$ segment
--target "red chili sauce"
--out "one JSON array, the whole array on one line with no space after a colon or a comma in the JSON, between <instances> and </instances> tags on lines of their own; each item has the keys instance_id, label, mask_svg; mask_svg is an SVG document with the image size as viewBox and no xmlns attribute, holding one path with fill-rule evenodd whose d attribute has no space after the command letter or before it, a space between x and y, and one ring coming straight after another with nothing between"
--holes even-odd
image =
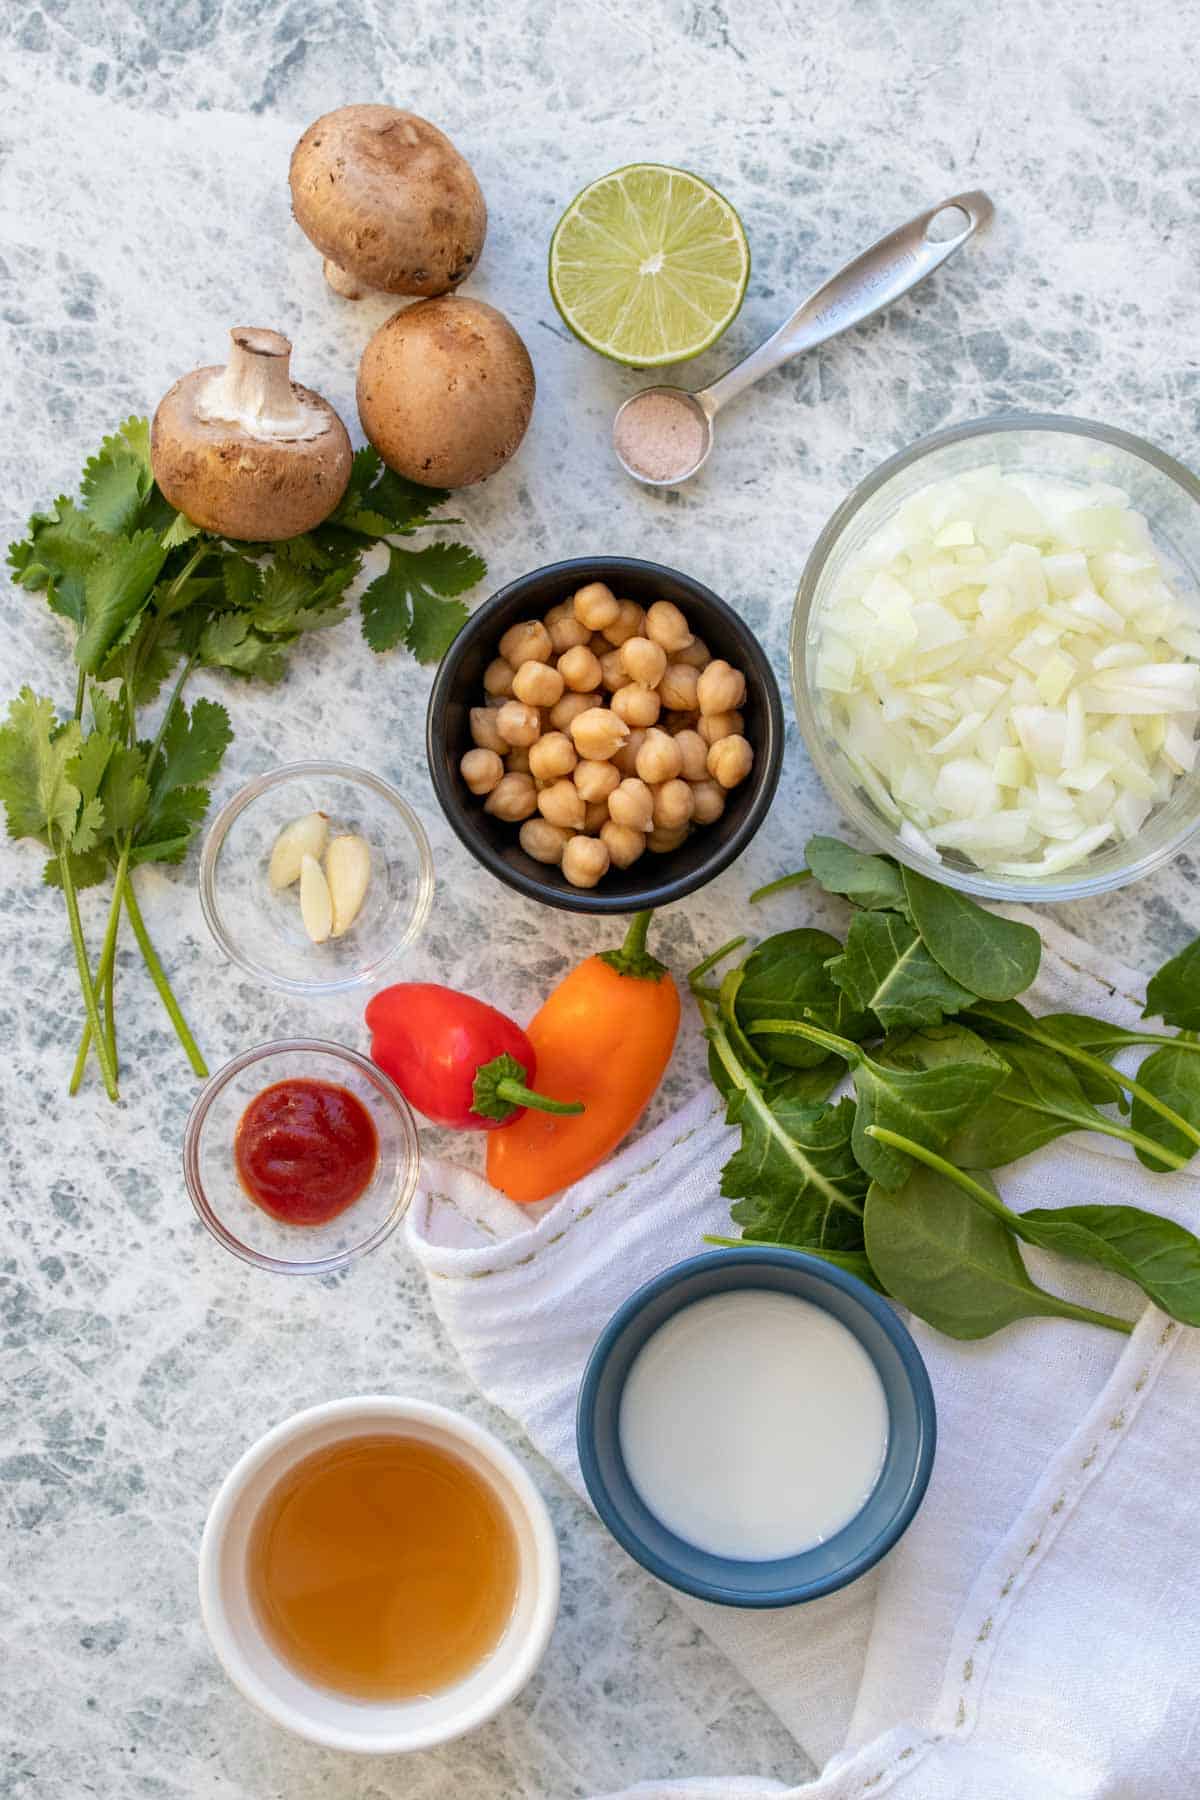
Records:
<instances>
[{"instance_id":1,"label":"red chili sauce","mask_svg":"<svg viewBox=\"0 0 1200 1800\"><path fill-rule=\"evenodd\" d=\"M377 1164L379 1147L376 1128L364 1105L345 1087L317 1079L288 1079L266 1088L246 1107L235 1134L235 1162L240 1181L251 1199L271 1216L287 1224L310 1226L328 1223L360 1197L370 1183Z\"/></svg>"}]
</instances>

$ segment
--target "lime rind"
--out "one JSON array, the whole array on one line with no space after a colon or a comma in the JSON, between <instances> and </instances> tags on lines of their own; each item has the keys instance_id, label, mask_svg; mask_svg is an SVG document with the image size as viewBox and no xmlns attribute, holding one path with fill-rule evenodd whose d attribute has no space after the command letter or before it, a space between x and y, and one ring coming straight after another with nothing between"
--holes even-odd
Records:
<instances>
[{"instance_id":1,"label":"lime rind","mask_svg":"<svg viewBox=\"0 0 1200 1800\"><path fill-rule=\"evenodd\" d=\"M632 164L599 179L577 195L558 222L550 244L549 285L557 309L572 332L592 350L628 366L648 368L691 360L717 340L739 311L750 273L750 251L737 212L714 188L692 173L661 164Z\"/></svg>"}]
</instances>

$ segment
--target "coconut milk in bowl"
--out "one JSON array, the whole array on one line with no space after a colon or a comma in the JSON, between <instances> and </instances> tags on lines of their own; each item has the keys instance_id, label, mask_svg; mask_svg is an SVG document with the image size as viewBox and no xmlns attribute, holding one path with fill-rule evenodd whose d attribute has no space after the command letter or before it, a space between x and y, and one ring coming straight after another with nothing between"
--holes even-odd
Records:
<instances>
[{"instance_id":1,"label":"coconut milk in bowl","mask_svg":"<svg viewBox=\"0 0 1200 1800\"><path fill-rule=\"evenodd\" d=\"M653 1573L683 1591L726 1604L760 1607L793 1604L842 1587L872 1566L902 1535L923 1497L933 1459L936 1425L930 1384L916 1346L887 1301L850 1274L796 1251L749 1246L699 1256L664 1272L630 1297L601 1334L581 1384L576 1436L585 1481L599 1513L626 1550Z\"/></svg>"}]
</instances>

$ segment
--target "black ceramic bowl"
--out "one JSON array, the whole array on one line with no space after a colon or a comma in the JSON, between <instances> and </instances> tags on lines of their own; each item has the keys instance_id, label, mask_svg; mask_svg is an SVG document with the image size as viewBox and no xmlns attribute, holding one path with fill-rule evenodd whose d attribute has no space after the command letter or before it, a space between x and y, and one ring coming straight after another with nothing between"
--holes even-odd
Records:
<instances>
[{"instance_id":1,"label":"black ceramic bowl","mask_svg":"<svg viewBox=\"0 0 1200 1800\"><path fill-rule=\"evenodd\" d=\"M522 576L495 594L471 616L441 663L430 698L427 722L428 761L437 797L453 829L472 854L498 879L532 899L580 913L623 914L676 901L707 883L739 855L763 823L779 780L784 736L782 705L776 680L758 640L732 608L701 583L665 565L624 557L594 557L560 561ZM728 795L725 812L715 824L695 830L677 850L661 855L647 852L628 870L611 869L595 889L570 886L558 868L535 861L520 848L517 826L491 817L461 779L459 764L470 747L469 710L484 703L482 678L504 632L517 620L538 618L592 580L604 582L619 596L647 605L662 598L675 603L712 652L743 672L746 678L745 731L756 755L750 777Z\"/></svg>"}]
</instances>

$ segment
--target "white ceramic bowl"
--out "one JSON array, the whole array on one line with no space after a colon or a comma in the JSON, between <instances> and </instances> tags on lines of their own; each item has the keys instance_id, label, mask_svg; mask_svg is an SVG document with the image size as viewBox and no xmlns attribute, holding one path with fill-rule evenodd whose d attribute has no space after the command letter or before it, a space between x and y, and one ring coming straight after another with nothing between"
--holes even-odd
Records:
<instances>
[{"instance_id":1,"label":"white ceramic bowl","mask_svg":"<svg viewBox=\"0 0 1200 1800\"><path fill-rule=\"evenodd\" d=\"M365 1396L326 1403L298 1413L268 1432L240 1458L221 1486L209 1512L200 1549L199 1587L202 1618L217 1657L240 1692L271 1720L303 1738L329 1748L371 1754L390 1754L427 1749L457 1737L486 1722L519 1692L541 1661L556 1619L559 1593L558 1546L545 1503L522 1465L494 1436L468 1419L438 1405L391 1396ZM490 1655L462 1681L431 1697L395 1702L356 1701L308 1681L280 1657L265 1636L255 1616L244 1575L251 1526L264 1501L288 1469L312 1453L355 1436L416 1436L461 1457L488 1481L506 1509L518 1541L519 1570L516 1606L506 1631Z\"/></svg>"}]
</instances>

